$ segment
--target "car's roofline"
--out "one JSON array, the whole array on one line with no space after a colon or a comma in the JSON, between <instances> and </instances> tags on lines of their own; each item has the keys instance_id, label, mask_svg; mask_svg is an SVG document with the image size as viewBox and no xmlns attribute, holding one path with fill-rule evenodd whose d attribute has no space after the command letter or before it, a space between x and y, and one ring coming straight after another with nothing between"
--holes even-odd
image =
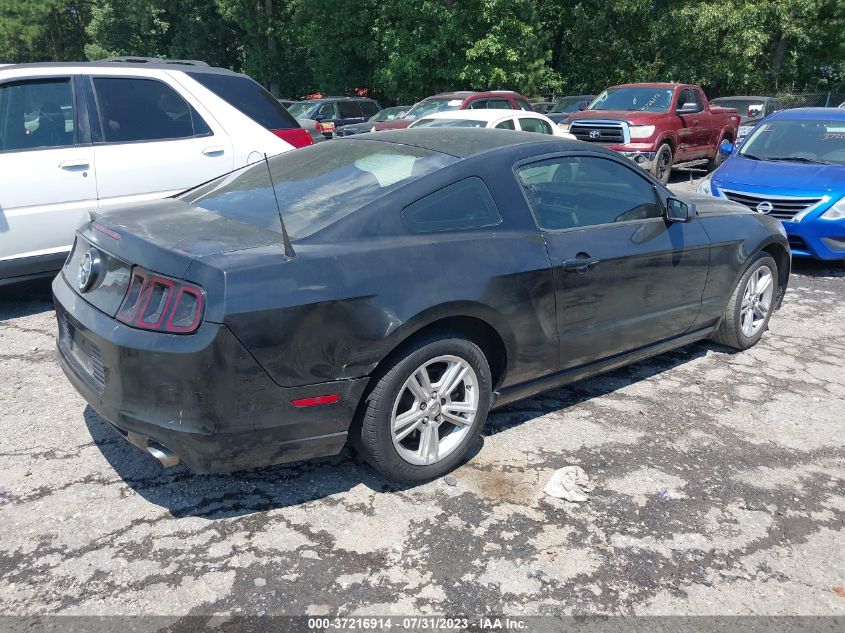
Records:
<instances>
[{"instance_id":1,"label":"car's roofline","mask_svg":"<svg viewBox=\"0 0 845 633\"><path fill-rule=\"evenodd\" d=\"M225 74L245 76L232 70L213 66L157 62L142 63L124 62L42 62L14 64L2 67L4 71L32 69L40 70L45 69L58 69L62 70L99 68L104 69L108 68L129 69L140 71L149 70L171 70L187 72Z\"/></svg>"},{"instance_id":2,"label":"car's roofline","mask_svg":"<svg viewBox=\"0 0 845 633\"><path fill-rule=\"evenodd\" d=\"M839 121L845 121L845 110L832 107L808 107L806 108L796 108L780 110L769 115L766 120L808 120L831 119Z\"/></svg>"},{"instance_id":3,"label":"car's roofline","mask_svg":"<svg viewBox=\"0 0 845 633\"><path fill-rule=\"evenodd\" d=\"M454 110L434 113L420 117L415 122L427 119L436 119L441 120L445 119L474 120L482 120L487 122L520 114L521 115L533 118L546 118L543 114L528 110L514 109L476 109L474 110Z\"/></svg>"}]
</instances>

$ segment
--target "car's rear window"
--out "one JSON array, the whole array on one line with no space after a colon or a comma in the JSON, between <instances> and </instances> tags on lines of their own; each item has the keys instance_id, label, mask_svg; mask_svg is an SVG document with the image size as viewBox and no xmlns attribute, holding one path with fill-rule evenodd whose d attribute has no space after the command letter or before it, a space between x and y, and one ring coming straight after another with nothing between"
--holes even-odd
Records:
<instances>
[{"instance_id":1,"label":"car's rear window","mask_svg":"<svg viewBox=\"0 0 845 633\"><path fill-rule=\"evenodd\" d=\"M187 72L187 75L268 130L299 128L299 126L293 116L266 90L259 84L248 77L218 73Z\"/></svg>"},{"instance_id":2,"label":"car's rear window","mask_svg":"<svg viewBox=\"0 0 845 633\"><path fill-rule=\"evenodd\" d=\"M293 241L312 235L407 183L454 163L459 159L452 156L411 146L375 141L347 139L312 146L276 156L269 161L275 192L288 234ZM273 230L280 230L273 192L270 186L267 165L262 162L225 176L182 194L179 199L199 207L228 217L259 224Z\"/></svg>"}]
</instances>

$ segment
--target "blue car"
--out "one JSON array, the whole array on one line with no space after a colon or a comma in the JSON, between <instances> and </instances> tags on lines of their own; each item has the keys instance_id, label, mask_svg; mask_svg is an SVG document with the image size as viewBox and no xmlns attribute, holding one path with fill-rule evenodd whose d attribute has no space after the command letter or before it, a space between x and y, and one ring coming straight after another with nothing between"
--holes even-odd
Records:
<instances>
[{"instance_id":1,"label":"blue car","mask_svg":"<svg viewBox=\"0 0 845 633\"><path fill-rule=\"evenodd\" d=\"M729 199L781 220L788 236L793 255L824 260L845 260L845 111L831 108L803 108L778 111L763 120L745 140L735 147L724 141L719 150L730 157L700 184L698 192Z\"/></svg>"}]
</instances>

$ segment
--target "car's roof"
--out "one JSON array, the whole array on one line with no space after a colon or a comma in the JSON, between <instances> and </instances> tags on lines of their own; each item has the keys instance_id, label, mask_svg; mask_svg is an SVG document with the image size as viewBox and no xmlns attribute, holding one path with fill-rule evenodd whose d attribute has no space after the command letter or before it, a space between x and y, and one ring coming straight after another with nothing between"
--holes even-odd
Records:
<instances>
[{"instance_id":1,"label":"car's roof","mask_svg":"<svg viewBox=\"0 0 845 633\"><path fill-rule=\"evenodd\" d=\"M584 150L585 143L554 136L528 132L482 128L465 128L451 127L429 128L424 127L382 131L352 136L349 140L372 140L413 146L462 158L493 151L508 147L557 143L557 147L548 149L549 151ZM343 138L337 142L347 142ZM591 150L601 149L590 147Z\"/></svg>"},{"instance_id":2,"label":"car's roof","mask_svg":"<svg viewBox=\"0 0 845 633\"><path fill-rule=\"evenodd\" d=\"M526 110L508 109L472 109L470 110L458 110L439 112L424 116L417 120L433 119L448 120L452 119L465 120L476 120L488 122L517 115L533 118L540 118L545 119L545 116L540 113Z\"/></svg>"},{"instance_id":3,"label":"car's roof","mask_svg":"<svg viewBox=\"0 0 845 633\"><path fill-rule=\"evenodd\" d=\"M821 120L825 119L830 120L845 121L845 110L830 107L826 108L822 107L814 107L810 108L799 108L780 110L770 115L766 120L768 121L777 119L794 120Z\"/></svg>"},{"instance_id":4,"label":"car's roof","mask_svg":"<svg viewBox=\"0 0 845 633\"><path fill-rule=\"evenodd\" d=\"M94 61L96 62L43 62L15 64L3 67L4 71L23 69L60 69L66 71L76 69L87 70L93 68L98 68L144 70L165 70L200 73L215 73L237 75L241 74L228 69L200 64L169 62L149 62L143 63L127 62Z\"/></svg>"},{"instance_id":5,"label":"car's roof","mask_svg":"<svg viewBox=\"0 0 845 633\"><path fill-rule=\"evenodd\" d=\"M489 91L456 91L439 93L425 98L436 98L440 99L444 98L465 99L478 96L482 97L495 96L502 96L511 95L517 97L524 97L520 93L508 90L491 90Z\"/></svg>"},{"instance_id":6,"label":"car's roof","mask_svg":"<svg viewBox=\"0 0 845 633\"><path fill-rule=\"evenodd\" d=\"M633 87L652 88L657 88L674 89L678 87L692 87L692 84L686 84L666 82L644 82L642 83L619 84L611 87L616 88L629 88Z\"/></svg>"}]
</instances>

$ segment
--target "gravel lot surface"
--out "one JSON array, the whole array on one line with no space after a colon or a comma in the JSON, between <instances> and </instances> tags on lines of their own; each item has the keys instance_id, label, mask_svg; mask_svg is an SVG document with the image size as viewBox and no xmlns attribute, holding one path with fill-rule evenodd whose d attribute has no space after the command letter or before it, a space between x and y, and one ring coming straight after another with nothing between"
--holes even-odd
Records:
<instances>
[{"instance_id":1,"label":"gravel lot surface","mask_svg":"<svg viewBox=\"0 0 845 633\"><path fill-rule=\"evenodd\" d=\"M492 414L473 459L454 473L456 486L441 480L408 489L390 486L348 452L331 459L226 476L193 476L181 466L166 470L112 431L71 388L56 362L54 317L46 281L0 289L0 614L378 614L465 613L558 614L583 613L670 614L845 614L845 269L798 262L783 306L759 345L741 354L705 342L519 403ZM574 505L543 496L542 488L555 468L580 464L597 483L589 502ZM678 187L692 187L683 173L675 178Z\"/></svg>"}]
</instances>

